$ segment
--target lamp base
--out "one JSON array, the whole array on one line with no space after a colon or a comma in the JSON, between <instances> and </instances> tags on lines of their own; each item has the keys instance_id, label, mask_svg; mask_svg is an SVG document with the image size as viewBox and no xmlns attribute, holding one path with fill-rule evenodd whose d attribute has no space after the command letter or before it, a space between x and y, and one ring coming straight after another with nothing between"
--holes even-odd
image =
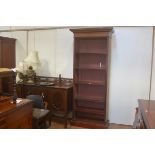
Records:
<instances>
[{"instance_id":1,"label":"lamp base","mask_svg":"<svg viewBox=\"0 0 155 155\"><path fill-rule=\"evenodd\" d=\"M34 80L30 79L27 80L29 81L25 82L29 84L34 84Z\"/></svg>"}]
</instances>

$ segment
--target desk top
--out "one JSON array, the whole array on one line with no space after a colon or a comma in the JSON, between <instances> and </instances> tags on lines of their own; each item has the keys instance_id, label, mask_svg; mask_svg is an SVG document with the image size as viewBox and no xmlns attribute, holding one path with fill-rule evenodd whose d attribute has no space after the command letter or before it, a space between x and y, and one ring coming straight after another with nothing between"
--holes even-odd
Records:
<instances>
[{"instance_id":1,"label":"desk top","mask_svg":"<svg viewBox=\"0 0 155 155\"><path fill-rule=\"evenodd\" d=\"M19 108L23 106L26 106L28 104L33 104L31 100L25 99L17 99L17 102L16 103L12 103L11 100L7 100L3 102L0 102L0 117L1 115L14 110Z\"/></svg>"},{"instance_id":2,"label":"desk top","mask_svg":"<svg viewBox=\"0 0 155 155\"><path fill-rule=\"evenodd\" d=\"M141 113L145 123L146 127L146 128L151 129L155 129L155 100L140 100L142 99L138 100L139 104L139 109Z\"/></svg>"},{"instance_id":3,"label":"desk top","mask_svg":"<svg viewBox=\"0 0 155 155\"><path fill-rule=\"evenodd\" d=\"M14 72L10 69L6 68L0 68L0 77L4 77L13 76Z\"/></svg>"}]
</instances>

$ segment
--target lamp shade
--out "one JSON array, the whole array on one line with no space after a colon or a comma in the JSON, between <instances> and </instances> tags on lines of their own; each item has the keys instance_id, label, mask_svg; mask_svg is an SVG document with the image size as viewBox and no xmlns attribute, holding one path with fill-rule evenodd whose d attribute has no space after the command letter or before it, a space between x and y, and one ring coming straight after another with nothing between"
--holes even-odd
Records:
<instances>
[{"instance_id":1,"label":"lamp shade","mask_svg":"<svg viewBox=\"0 0 155 155\"><path fill-rule=\"evenodd\" d=\"M38 52L36 51L29 53L27 57L25 58L24 62L30 64L36 64L37 65L38 64L39 66L40 62L38 54Z\"/></svg>"}]
</instances>

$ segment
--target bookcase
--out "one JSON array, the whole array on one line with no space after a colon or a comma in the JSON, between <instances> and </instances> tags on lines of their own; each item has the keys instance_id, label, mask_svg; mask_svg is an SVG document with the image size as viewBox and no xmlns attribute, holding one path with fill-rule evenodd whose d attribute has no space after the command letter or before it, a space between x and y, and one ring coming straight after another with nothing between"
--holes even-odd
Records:
<instances>
[{"instance_id":1,"label":"bookcase","mask_svg":"<svg viewBox=\"0 0 155 155\"><path fill-rule=\"evenodd\" d=\"M107 94L107 88L108 66L108 57L110 50L110 39L112 28L111 27L107 28L98 28L76 29L70 29L74 34L74 54L73 85L73 116L72 125L84 127L89 128L107 128L106 112L107 104L106 98Z\"/></svg>"},{"instance_id":2,"label":"bookcase","mask_svg":"<svg viewBox=\"0 0 155 155\"><path fill-rule=\"evenodd\" d=\"M16 58L15 60L16 55L15 48L16 43L16 39L12 38L9 38L0 36L0 67L5 68L14 68L15 66Z\"/></svg>"}]
</instances>

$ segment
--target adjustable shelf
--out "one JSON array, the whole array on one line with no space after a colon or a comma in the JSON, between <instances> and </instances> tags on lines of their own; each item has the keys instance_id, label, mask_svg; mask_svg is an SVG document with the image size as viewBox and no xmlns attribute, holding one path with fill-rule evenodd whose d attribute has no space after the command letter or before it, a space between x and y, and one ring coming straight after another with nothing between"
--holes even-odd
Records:
<instances>
[{"instance_id":1,"label":"adjustable shelf","mask_svg":"<svg viewBox=\"0 0 155 155\"><path fill-rule=\"evenodd\" d=\"M104 97L99 97L85 96L75 96L75 100L81 100L86 101L99 102L104 102L105 101Z\"/></svg>"},{"instance_id":2,"label":"adjustable shelf","mask_svg":"<svg viewBox=\"0 0 155 155\"><path fill-rule=\"evenodd\" d=\"M75 69L84 70L105 70L107 68L105 66L101 67L95 66L81 66L79 67L75 67Z\"/></svg>"},{"instance_id":3,"label":"adjustable shelf","mask_svg":"<svg viewBox=\"0 0 155 155\"><path fill-rule=\"evenodd\" d=\"M76 107L74 110L78 112L82 112L94 114L101 115L105 115L105 111L101 109L102 110L89 108L80 107Z\"/></svg>"},{"instance_id":4,"label":"adjustable shelf","mask_svg":"<svg viewBox=\"0 0 155 155\"><path fill-rule=\"evenodd\" d=\"M87 51L81 52L81 51L75 54L93 54L106 55L109 53L105 52L91 52Z\"/></svg>"},{"instance_id":5,"label":"adjustable shelf","mask_svg":"<svg viewBox=\"0 0 155 155\"><path fill-rule=\"evenodd\" d=\"M103 81L98 81L84 80L81 80L73 82L76 84L90 85L99 85L104 86L105 84L105 82Z\"/></svg>"}]
</instances>

